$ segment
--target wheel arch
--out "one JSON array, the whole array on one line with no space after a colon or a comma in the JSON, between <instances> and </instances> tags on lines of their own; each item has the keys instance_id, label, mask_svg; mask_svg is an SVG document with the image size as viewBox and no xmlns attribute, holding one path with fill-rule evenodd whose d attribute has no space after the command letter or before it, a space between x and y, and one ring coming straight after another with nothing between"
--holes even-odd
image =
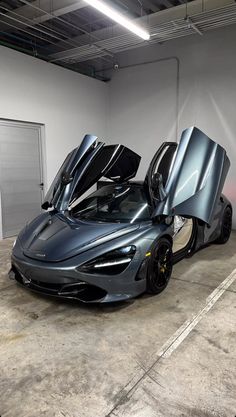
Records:
<instances>
[{"instance_id":1,"label":"wheel arch","mask_svg":"<svg viewBox=\"0 0 236 417\"><path fill-rule=\"evenodd\" d=\"M146 291L151 294L158 294L164 290L168 284L169 280L171 276L173 264L172 247L172 237L168 234L164 233L159 236L153 243L152 248L152 255L148 259L146 266L147 266L146 273ZM162 245L158 246L158 242L165 245L165 252L156 256L156 249L158 253ZM155 260L158 259L158 262Z\"/></svg>"},{"instance_id":2,"label":"wheel arch","mask_svg":"<svg viewBox=\"0 0 236 417\"><path fill-rule=\"evenodd\" d=\"M164 235L159 236L156 242L158 242L159 239L164 238L168 240L171 244L172 246L173 244L173 239L171 235L167 234L162 234Z\"/></svg>"}]
</instances>

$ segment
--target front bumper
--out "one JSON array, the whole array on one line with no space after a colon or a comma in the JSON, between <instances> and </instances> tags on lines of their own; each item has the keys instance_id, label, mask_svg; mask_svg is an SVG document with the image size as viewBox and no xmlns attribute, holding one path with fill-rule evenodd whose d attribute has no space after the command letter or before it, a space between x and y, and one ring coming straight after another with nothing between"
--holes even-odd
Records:
<instances>
[{"instance_id":1,"label":"front bumper","mask_svg":"<svg viewBox=\"0 0 236 417\"><path fill-rule=\"evenodd\" d=\"M12 255L12 267L9 273L9 277L16 280L22 286L32 291L46 295L55 297L78 300L84 303L105 303L126 300L137 296L145 291L146 287L146 282L142 267L142 274L139 273L140 262L132 261L122 274L112 276L88 274L79 272L76 268L65 264L58 266L58 264L47 264L42 262L30 260L24 256L24 259L19 259Z\"/></svg>"},{"instance_id":2,"label":"front bumper","mask_svg":"<svg viewBox=\"0 0 236 417\"><path fill-rule=\"evenodd\" d=\"M51 296L57 297L61 298L74 299L89 303L90 302L98 302L103 300L107 295L106 291L100 288L82 281L77 282L68 284L59 283L45 282L39 280L35 280L31 278L27 278L13 265L9 273L9 278L14 279L21 285L32 291L46 295Z\"/></svg>"}]
</instances>

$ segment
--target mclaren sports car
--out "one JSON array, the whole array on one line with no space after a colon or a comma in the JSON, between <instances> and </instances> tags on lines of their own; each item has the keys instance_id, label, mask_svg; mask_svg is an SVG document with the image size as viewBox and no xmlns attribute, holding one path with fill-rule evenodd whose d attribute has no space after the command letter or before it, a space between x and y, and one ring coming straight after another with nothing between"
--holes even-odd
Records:
<instances>
[{"instance_id":1,"label":"mclaren sports car","mask_svg":"<svg viewBox=\"0 0 236 417\"><path fill-rule=\"evenodd\" d=\"M232 209L230 201L221 193L230 164L225 150L194 126L183 131L179 142L164 142L154 155L143 181L132 180L136 175L141 158L137 153L122 145L107 145L91 135L86 135L79 146L68 155L58 172L46 196L42 207L44 211L21 231L14 245L12 255L12 266L9 275L24 287L43 294L58 297L76 299L86 303L111 302L133 298L145 292L156 294L164 290L169 282L174 264L212 242L226 243L231 233L232 217Z\"/></svg>"}]
</instances>

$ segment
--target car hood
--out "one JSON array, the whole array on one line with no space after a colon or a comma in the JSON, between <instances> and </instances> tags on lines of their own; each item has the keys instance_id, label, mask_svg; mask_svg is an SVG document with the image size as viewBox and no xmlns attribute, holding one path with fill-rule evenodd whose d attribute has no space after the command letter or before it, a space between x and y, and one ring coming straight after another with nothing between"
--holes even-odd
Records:
<instances>
[{"instance_id":1,"label":"car hood","mask_svg":"<svg viewBox=\"0 0 236 417\"><path fill-rule=\"evenodd\" d=\"M106 223L78 220L74 220L61 214L54 214L46 213L41 215L32 222L20 233L19 238L24 254L28 257L46 262L59 262L79 254L96 246L136 230L139 228L139 224L133 225L128 224Z\"/></svg>"}]
</instances>

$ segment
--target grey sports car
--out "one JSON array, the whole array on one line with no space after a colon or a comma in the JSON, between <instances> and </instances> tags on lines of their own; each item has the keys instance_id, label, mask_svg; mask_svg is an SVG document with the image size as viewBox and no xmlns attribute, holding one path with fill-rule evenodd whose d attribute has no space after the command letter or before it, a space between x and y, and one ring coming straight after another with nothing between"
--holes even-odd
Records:
<instances>
[{"instance_id":1,"label":"grey sports car","mask_svg":"<svg viewBox=\"0 0 236 417\"><path fill-rule=\"evenodd\" d=\"M43 206L45 212L41 214L21 231L15 243L12 254L12 266L9 276L30 290L53 296L76 299L87 303L100 302L110 302L129 299L145 292L156 294L165 289L171 276L173 264L211 242L225 243L229 239L232 222L232 207L227 198L221 194L230 163L225 150L194 126L183 132L179 143L171 142L164 142L153 157L143 182L130 181L136 176L141 157L123 145L106 145L94 136L86 135L81 144L68 155L56 176L45 198ZM82 198L89 189L96 185L96 191Z\"/></svg>"}]
</instances>

